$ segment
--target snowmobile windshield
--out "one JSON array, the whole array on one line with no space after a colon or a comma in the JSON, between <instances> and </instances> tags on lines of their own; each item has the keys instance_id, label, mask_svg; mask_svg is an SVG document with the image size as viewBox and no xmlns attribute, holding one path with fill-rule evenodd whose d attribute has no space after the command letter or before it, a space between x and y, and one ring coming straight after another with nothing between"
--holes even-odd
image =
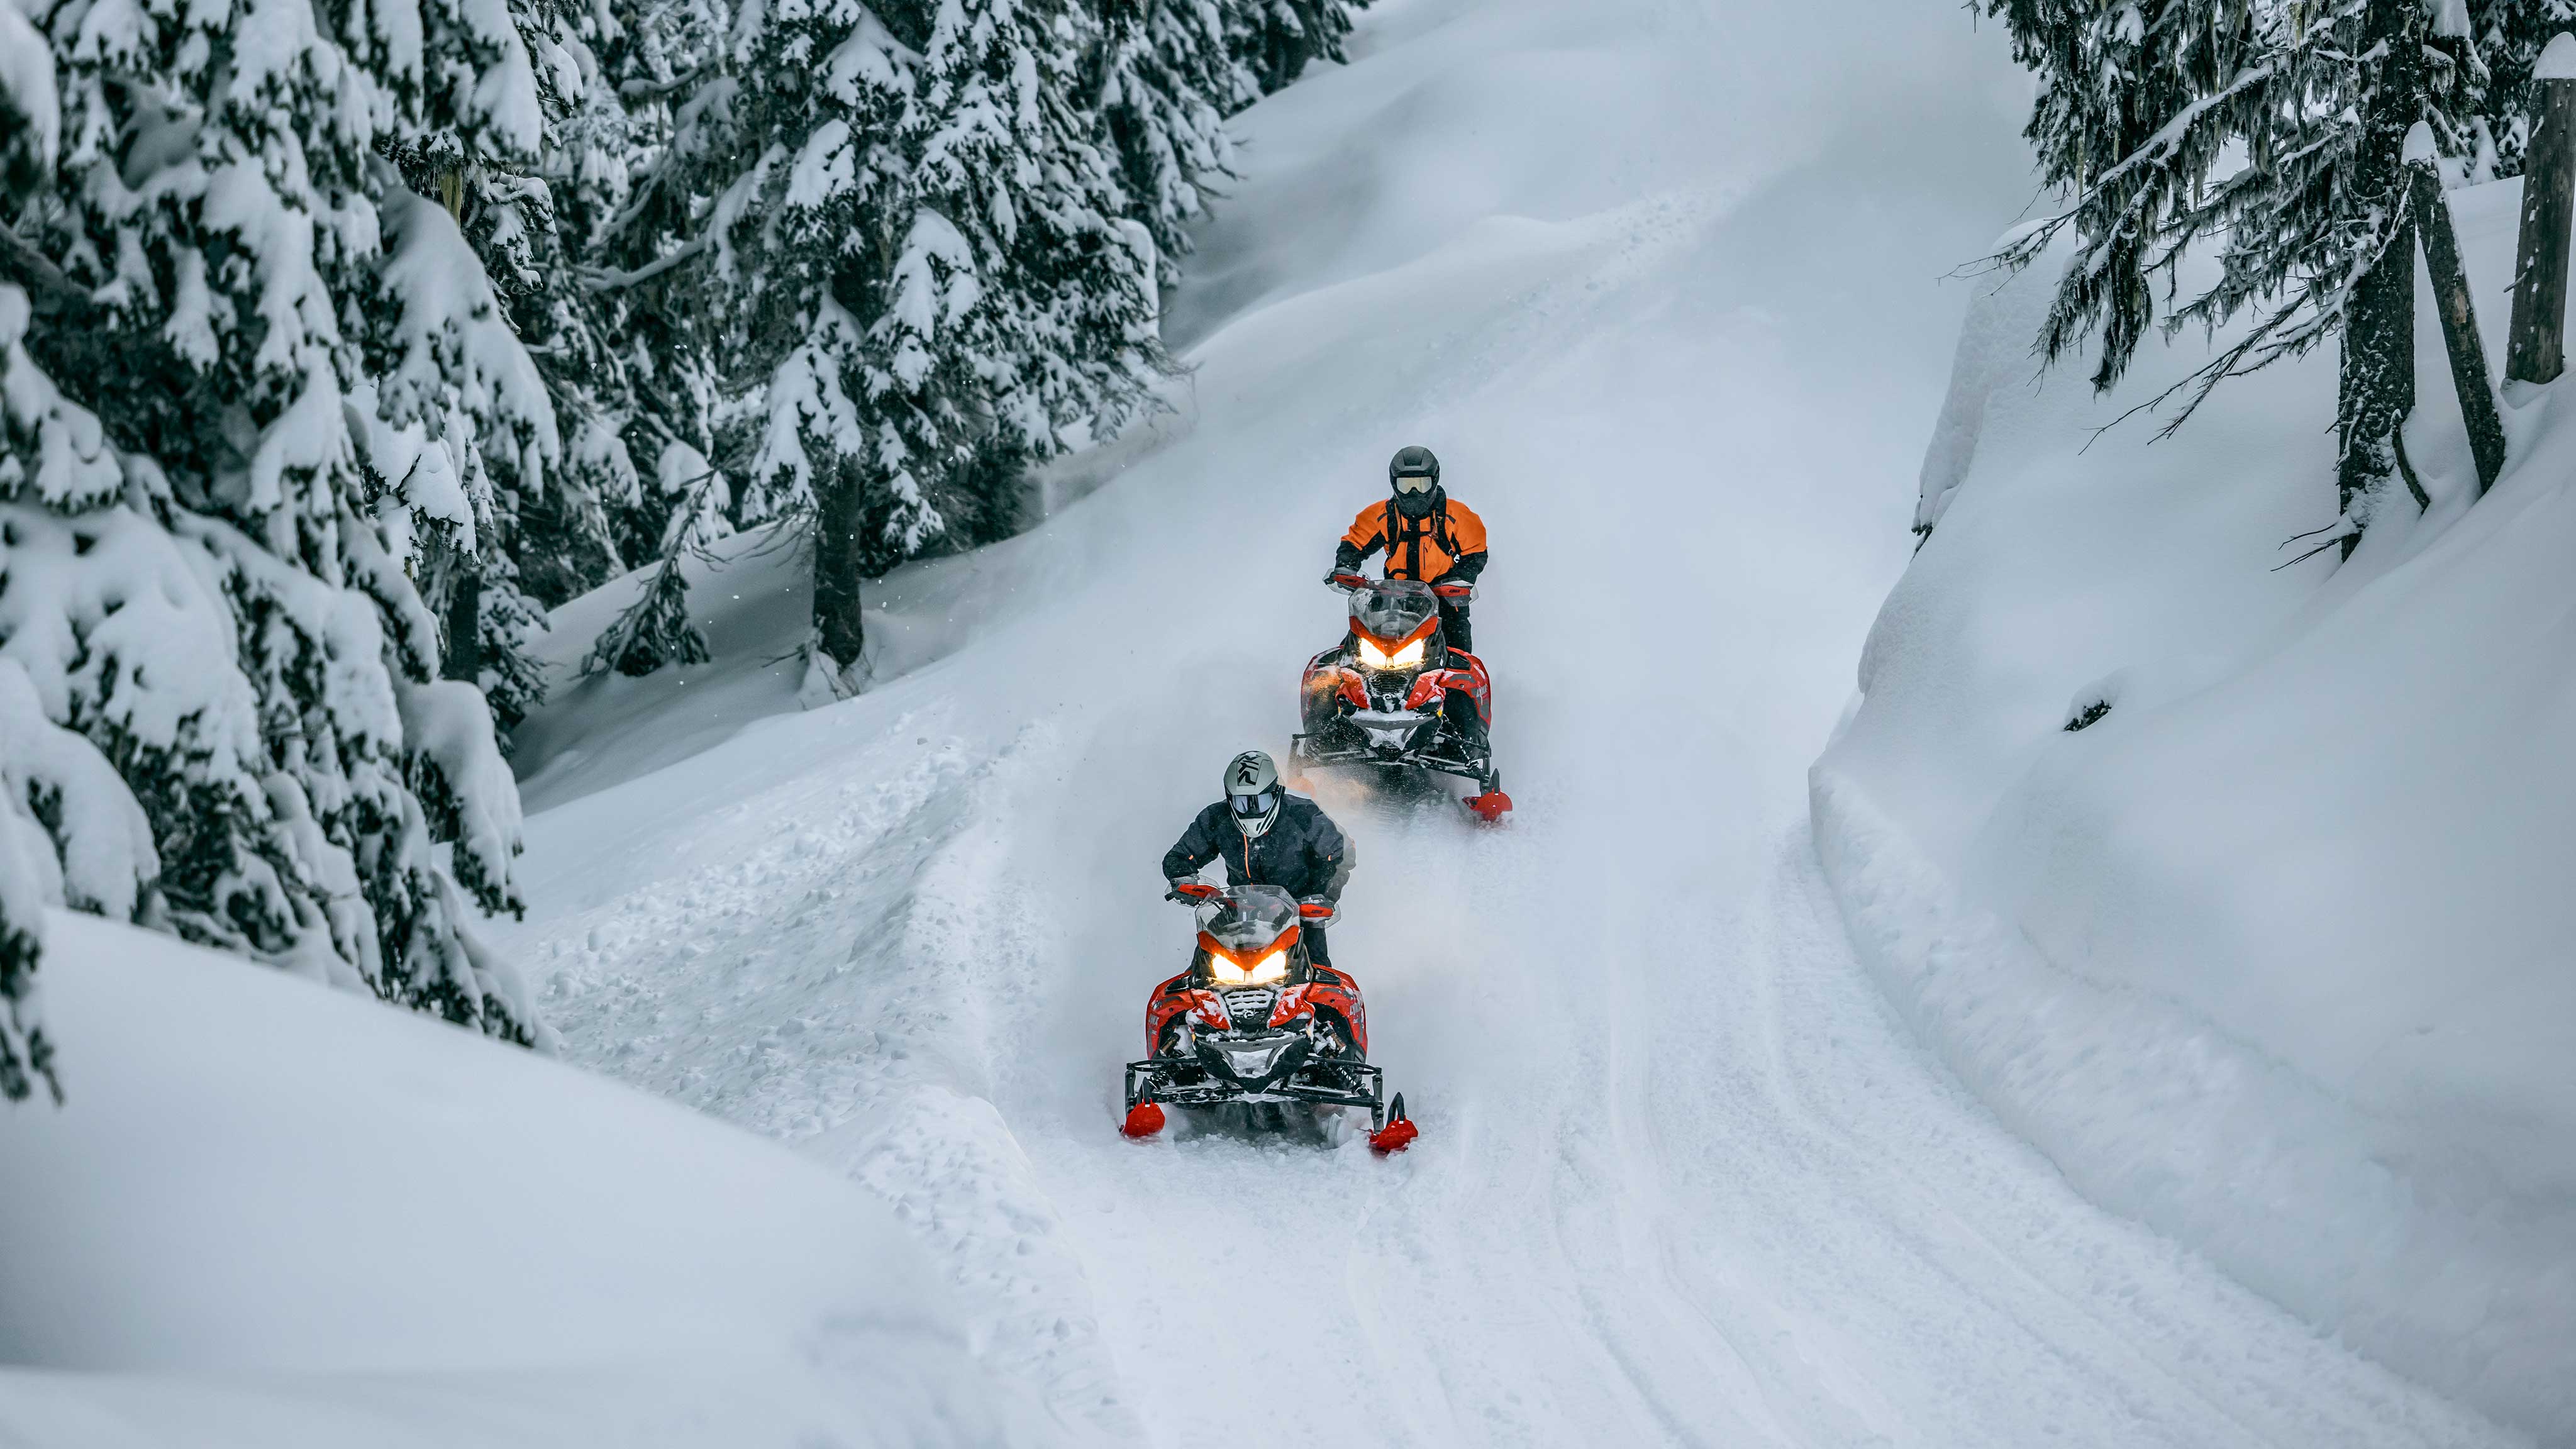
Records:
<instances>
[{"instance_id":1,"label":"snowmobile windshield","mask_svg":"<svg viewBox=\"0 0 2576 1449\"><path fill-rule=\"evenodd\" d=\"M1391 579L1373 583L1351 594L1350 615L1359 631L1390 643L1404 641L1437 613L1438 597L1431 585L1417 580Z\"/></svg>"},{"instance_id":2,"label":"snowmobile windshield","mask_svg":"<svg viewBox=\"0 0 2576 1449\"><path fill-rule=\"evenodd\" d=\"M1233 887L1201 908L1201 929L1232 954L1247 955L1266 949L1301 919L1296 901L1286 890L1274 886L1250 884Z\"/></svg>"}]
</instances>

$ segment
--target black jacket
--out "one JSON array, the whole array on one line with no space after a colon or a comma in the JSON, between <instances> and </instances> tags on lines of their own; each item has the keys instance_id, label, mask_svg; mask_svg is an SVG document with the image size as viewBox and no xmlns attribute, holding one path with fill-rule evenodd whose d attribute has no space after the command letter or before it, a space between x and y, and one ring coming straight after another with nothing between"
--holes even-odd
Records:
<instances>
[{"instance_id":1,"label":"black jacket","mask_svg":"<svg viewBox=\"0 0 2576 1449\"><path fill-rule=\"evenodd\" d=\"M1349 841L1319 806L1304 797L1285 793L1277 818L1269 830L1257 837L1246 837L1234 822L1229 805L1221 800L1200 811L1162 862L1165 879L1189 879L1212 860L1224 858L1229 884L1266 884L1281 887L1300 899L1319 896L1336 902L1351 873L1352 849Z\"/></svg>"}]
</instances>

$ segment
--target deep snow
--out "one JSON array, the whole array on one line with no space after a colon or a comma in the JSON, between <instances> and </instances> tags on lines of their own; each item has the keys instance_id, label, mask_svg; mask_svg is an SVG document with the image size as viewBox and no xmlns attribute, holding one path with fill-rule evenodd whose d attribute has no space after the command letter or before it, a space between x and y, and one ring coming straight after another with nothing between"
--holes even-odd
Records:
<instances>
[{"instance_id":1,"label":"deep snow","mask_svg":"<svg viewBox=\"0 0 2576 1449\"><path fill-rule=\"evenodd\" d=\"M985 1372L952 1297L879 1200L792 1155L715 1123L519 1049L131 927L58 912L50 916L45 1001L62 1057L66 1104L0 1112L0 1442L27 1446L174 1445L764 1445L1061 1442L1028 1396Z\"/></svg>"},{"instance_id":2,"label":"deep snow","mask_svg":"<svg viewBox=\"0 0 2576 1449\"><path fill-rule=\"evenodd\" d=\"M1930 539L1888 601L1861 662L1866 701L1814 772L1819 837L1857 938L1908 1015L1968 1082L2091 1196L2175 1236L2344 1341L2555 1443L2576 1438L2576 915L2562 878L2576 847L2565 560L2576 546L2567 383L2511 394L2509 470L2473 509L2474 478L2429 287L2418 281L2418 410L2406 434L2432 507L2394 493L2351 562L2299 557L2332 520L2333 349L2228 386L2173 440L2154 444L2151 423L2094 431L2210 355L2196 335L2143 353L2133 382L2097 403L2078 364L2033 388L2029 350L2054 270L2043 264L1980 303L1963 332L1949 399L1921 476ZM2520 192L2513 181L2451 194L2493 367L2501 367ZM2060 726L2096 700L2111 711L2078 734Z\"/></svg>"},{"instance_id":3,"label":"deep snow","mask_svg":"<svg viewBox=\"0 0 2576 1449\"><path fill-rule=\"evenodd\" d=\"M528 827L531 920L510 936L577 1060L781 1139L878 1190L946 1267L985 1365L1033 1389L1065 1427L1163 1443L2495 1444L2514 1437L2341 1347L2161 1236L2091 1205L1930 1062L1852 956L1815 861L1800 778L1841 712L1868 614L1908 558L1904 497L1970 287L1939 282L2026 199L2018 77L1955 9L1882 0L1756 3L1380 0L1350 65L1270 99L1239 123L1248 174L1208 232L1169 322L1194 368L1178 418L1032 535L899 581L937 640L848 704L795 713L792 677L752 678L794 642L795 614L743 567L707 576L709 616L740 626L717 708L671 677L574 691L533 727L549 739ZM1334 951L1368 988L1379 1059L1425 1129L1404 1157L1211 1135L1129 1144L1112 1127L1144 990L1187 948L1187 921L1158 900L1157 858L1235 749L1285 742L1299 661L1338 633L1338 602L1314 581L1401 443L1429 443L1496 538L1477 630L1497 677L1497 748L1520 811L1508 828L1347 810L1360 861ZM708 747L681 762L661 720Z\"/></svg>"}]
</instances>

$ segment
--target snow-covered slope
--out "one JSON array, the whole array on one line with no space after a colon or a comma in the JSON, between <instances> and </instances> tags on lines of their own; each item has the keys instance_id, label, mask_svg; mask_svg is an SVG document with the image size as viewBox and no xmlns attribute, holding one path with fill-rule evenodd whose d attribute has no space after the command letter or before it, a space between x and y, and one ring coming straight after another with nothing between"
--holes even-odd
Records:
<instances>
[{"instance_id":1,"label":"snow-covered slope","mask_svg":"<svg viewBox=\"0 0 2576 1449\"><path fill-rule=\"evenodd\" d=\"M1992 33L1910 0L1379 0L1353 57L1242 118L1247 175L1208 234L1171 319L1195 369L1180 426L1031 535L970 561L986 597L1015 598L853 702L732 722L704 752L639 777L654 732L562 736L599 772L529 820L531 919L510 937L578 1060L777 1137L880 1191L944 1264L984 1363L1038 1393L1059 1421L1125 1440L1178 1444L2510 1444L2514 1437L2355 1355L2151 1231L2092 1207L1928 1061L1852 957L1814 863L1802 773L1832 729L1870 613L1906 562L1905 477L1935 416L1966 286L1940 284L2026 197L2018 82ZM1497 741L1519 813L1505 830L1339 805L1360 861L1333 950L1368 988L1376 1051L1426 1134L1404 1157L1212 1135L1129 1144L1112 1128L1144 991L1188 949L1188 921L1159 901L1158 858L1236 749L1285 743L1299 662L1340 632L1338 600L1318 585L1333 540L1405 442L1430 444L1495 538L1477 637L1497 675Z\"/></svg>"},{"instance_id":2,"label":"snow-covered slope","mask_svg":"<svg viewBox=\"0 0 2576 1449\"><path fill-rule=\"evenodd\" d=\"M60 1045L67 1104L0 1112L0 1443L35 1446L529 1445L1058 1443L1069 1437L977 1365L956 1307L879 1200L755 1138L511 1047L127 927L56 913L45 973L49 1025Z\"/></svg>"},{"instance_id":3,"label":"snow-covered slope","mask_svg":"<svg viewBox=\"0 0 2576 1449\"><path fill-rule=\"evenodd\" d=\"M2434 504L2391 498L2354 560L2291 563L2332 518L2333 350L2229 387L2174 440L2151 445L2147 425L2092 431L2206 355L2195 339L2141 357L2139 381L2096 403L2076 365L2032 388L2029 347L2051 278L2043 266L1982 301L1968 323L1923 485L1934 534L1889 599L1861 663L1866 700L1813 776L1819 835L1857 938L1916 1024L1970 1084L2092 1196L2197 1246L2265 1294L2407 1372L2559 1442L2576 1436L2576 908L2560 877L2576 854L2576 667L2564 560L2576 551L2576 443L2564 385L2516 397L2513 467L2479 504L2428 289L2419 296L2419 410L2406 437ZM2519 186L2506 182L2453 195L2487 338L2499 364ZM2060 727L2096 701L2110 712L2080 733Z\"/></svg>"}]
</instances>

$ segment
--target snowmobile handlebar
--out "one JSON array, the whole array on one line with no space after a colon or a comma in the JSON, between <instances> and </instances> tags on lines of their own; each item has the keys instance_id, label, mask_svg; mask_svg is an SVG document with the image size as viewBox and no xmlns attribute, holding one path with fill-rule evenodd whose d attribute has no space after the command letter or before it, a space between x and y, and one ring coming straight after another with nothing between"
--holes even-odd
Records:
<instances>
[{"instance_id":1,"label":"snowmobile handlebar","mask_svg":"<svg viewBox=\"0 0 2576 1449\"><path fill-rule=\"evenodd\" d=\"M1320 897L1310 897L1299 902L1299 914L1302 922L1320 929L1328 927L1338 919L1338 907L1334 902Z\"/></svg>"},{"instance_id":2,"label":"snowmobile handlebar","mask_svg":"<svg viewBox=\"0 0 2576 1449\"><path fill-rule=\"evenodd\" d=\"M1221 893L1218 887L1201 882L1173 882L1164 899L1194 906L1216 898Z\"/></svg>"},{"instance_id":3,"label":"snowmobile handlebar","mask_svg":"<svg viewBox=\"0 0 2576 1449\"><path fill-rule=\"evenodd\" d=\"M1337 570L1325 576L1323 581L1327 586L1342 594L1349 594L1370 586L1375 581L1362 574ZM1476 586L1470 581L1434 583L1431 588L1444 601L1451 604L1464 603L1476 598Z\"/></svg>"}]
</instances>

